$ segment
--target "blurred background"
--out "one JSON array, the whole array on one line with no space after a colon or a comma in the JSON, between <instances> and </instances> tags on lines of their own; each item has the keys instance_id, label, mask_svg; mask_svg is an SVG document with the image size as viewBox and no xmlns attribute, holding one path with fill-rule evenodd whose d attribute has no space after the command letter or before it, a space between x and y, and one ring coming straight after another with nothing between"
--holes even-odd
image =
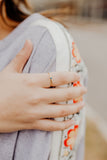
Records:
<instances>
[{"instance_id":1,"label":"blurred background","mask_svg":"<svg viewBox=\"0 0 107 160\"><path fill-rule=\"evenodd\" d=\"M50 17L58 18L58 19L67 25L70 32L73 36L77 44L83 58L87 66L89 74L88 90L87 103L87 123L86 146L86 151L85 160L107 160L107 0L29 0L31 3L35 12L42 12L43 10L47 10Z\"/></svg>"}]
</instances>

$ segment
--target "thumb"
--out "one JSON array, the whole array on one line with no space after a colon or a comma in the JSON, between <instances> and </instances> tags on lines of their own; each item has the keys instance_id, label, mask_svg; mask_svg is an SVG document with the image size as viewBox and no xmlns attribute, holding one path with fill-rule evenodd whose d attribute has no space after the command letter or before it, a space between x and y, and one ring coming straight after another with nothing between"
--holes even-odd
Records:
<instances>
[{"instance_id":1,"label":"thumb","mask_svg":"<svg viewBox=\"0 0 107 160\"><path fill-rule=\"evenodd\" d=\"M29 40L28 39L25 43L23 48L22 49L10 63L5 69L5 71L20 72L18 73L22 72L23 69L30 56L32 52L33 48L32 42Z\"/></svg>"}]
</instances>

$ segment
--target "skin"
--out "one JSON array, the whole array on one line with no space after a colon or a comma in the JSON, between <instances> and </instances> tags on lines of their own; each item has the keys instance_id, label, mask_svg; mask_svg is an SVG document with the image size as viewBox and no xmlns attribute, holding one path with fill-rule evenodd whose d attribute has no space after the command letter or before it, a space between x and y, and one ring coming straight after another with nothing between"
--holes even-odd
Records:
<instances>
[{"instance_id":1,"label":"skin","mask_svg":"<svg viewBox=\"0 0 107 160\"><path fill-rule=\"evenodd\" d=\"M58 122L54 120L50 120L49 118L55 118L67 116L79 112L84 106L83 102L75 104L69 105L63 104L59 104L59 102L62 102L83 96L88 90L83 86L82 87L60 88L59 86L78 81L80 78L78 74L71 72L57 72L59 73L53 72L49 74L53 77L53 86L57 88L50 88L50 81L48 73L32 74L22 74L23 69L30 56L32 52L33 48L31 41L27 40L23 48L11 62L0 74L0 133L14 132L14 131L30 129L37 129L46 131L50 131L63 130L70 127L70 126L74 125L74 121L69 120L62 122ZM2 39L8 35L11 32L0 25L0 35L2 35L0 39Z\"/></svg>"}]
</instances>

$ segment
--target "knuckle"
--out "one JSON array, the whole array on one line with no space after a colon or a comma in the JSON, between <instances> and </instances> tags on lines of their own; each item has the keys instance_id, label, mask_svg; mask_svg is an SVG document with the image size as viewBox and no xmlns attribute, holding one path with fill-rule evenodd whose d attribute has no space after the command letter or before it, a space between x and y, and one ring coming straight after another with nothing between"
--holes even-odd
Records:
<instances>
[{"instance_id":1,"label":"knuckle","mask_svg":"<svg viewBox=\"0 0 107 160\"><path fill-rule=\"evenodd\" d=\"M35 121L37 116L36 117L37 114L33 112L27 112L27 122L31 124L32 125L33 125Z\"/></svg>"},{"instance_id":2,"label":"knuckle","mask_svg":"<svg viewBox=\"0 0 107 160\"><path fill-rule=\"evenodd\" d=\"M22 57L23 56L22 53L18 53L16 56L16 59L18 59Z\"/></svg>"},{"instance_id":3,"label":"knuckle","mask_svg":"<svg viewBox=\"0 0 107 160\"><path fill-rule=\"evenodd\" d=\"M33 78L29 78L27 82L28 85L30 86L34 86L35 84L35 82Z\"/></svg>"},{"instance_id":4,"label":"knuckle","mask_svg":"<svg viewBox=\"0 0 107 160\"><path fill-rule=\"evenodd\" d=\"M22 122L27 125L30 125L31 126L34 122L36 115L35 117L34 113L29 113L31 112L27 111L23 113L23 117L21 118L21 122Z\"/></svg>"},{"instance_id":5,"label":"knuckle","mask_svg":"<svg viewBox=\"0 0 107 160\"><path fill-rule=\"evenodd\" d=\"M46 101L45 97L44 97L41 95L37 95L33 97L31 101L31 103L35 105L35 104L39 104L45 102Z\"/></svg>"},{"instance_id":6,"label":"knuckle","mask_svg":"<svg viewBox=\"0 0 107 160\"><path fill-rule=\"evenodd\" d=\"M62 122L60 128L62 129L60 130L65 130L67 127L66 122Z\"/></svg>"},{"instance_id":7,"label":"knuckle","mask_svg":"<svg viewBox=\"0 0 107 160\"><path fill-rule=\"evenodd\" d=\"M25 50L23 49L15 56L18 58L24 58L24 59L28 58L27 54L25 54Z\"/></svg>"},{"instance_id":8,"label":"knuckle","mask_svg":"<svg viewBox=\"0 0 107 160\"><path fill-rule=\"evenodd\" d=\"M35 104L33 105L38 104L42 101L40 100L42 100L40 96L36 97L38 96L32 98L32 104Z\"/></svg>"},{"instance_id":9,"label":"knuckle","mask_svg":"<svg viewBox=\"0 0 107 160\"><path fill-rule=\"evenodd\" d=\"M27 75L27 79L25 76L24 81L24 83L28 86L33 87L31 86L36 86L37 81L34 79L28 76Z\"/></svg>"},{"instance_id":10,"label":"knuckle","mask_svg":"<svg viewBox=\"0 0 107 160\"><path fill-rule=\"evenodd\" d=\"M67 110L64 108L60 110L59 115L63 117L65 117L67 114Z\"/></svg>"},{"instance_id":11,"label":"knuckle","mask_svg":"<svg viewBox=\"0 0 107 160\"><path fill-rule=\"evenodd\" d=\"M29 83L29 78L27 77L28 78L24 77L23 79L23 83L26 84L24 85L28 87L30 82Z\"/></svg>"},{"instance_id":12,"label":"knuckle","mask_svg":"<svg viewBox=\"0 0 107 160\"><path fill-rule=\"evenodd\" d=\"M42 103L46 102L46 98L41 94L42 95L37 98L36 99L38 103Z\"/></svg>"},{"instance_id":13,"label":"knuckle","mask_svg":"<svg viewBox=\"0 0 107 160\"><path fill-rule=\"evenodd\" d=\"M60 81L64 84L68 83L67 78L67 76L61 73L60 72L59 77Z\"/></svg>"},{"instance_id":14,"label":"knuckle","mask_svg":"<svg viewBox=\"0 0 107 160\"><path fill-rule=\"evenodd\" d=\"M34 117L36 117L35 114L31 113L33 114L30 114L28 119L29 123L31 123L33 125L35 121L36 118Z\"/></svg>"},{"instance_id":15,"label":"knuckle","mask_svg":"<svg viewBox=\"0 0 107 160\"><path fill-rule=\"evenodd\" d=\"M70 89L68 89L66 96L69 101L72 97L72 90Z\"/></svg>"},{"instance_id":16,"label":"knuckle","mask_svg":"<svg viewBox=\"0 0 107 160\"><path fill-rule=\"evenodd\" d=\"M38 119L34 119L33 123L31 125L32 129L35 129L39 130L44 129L44 130L46 129L42 126L39 126L41 125L37 122L39 122Z\"/></svg>"}]
</instances>

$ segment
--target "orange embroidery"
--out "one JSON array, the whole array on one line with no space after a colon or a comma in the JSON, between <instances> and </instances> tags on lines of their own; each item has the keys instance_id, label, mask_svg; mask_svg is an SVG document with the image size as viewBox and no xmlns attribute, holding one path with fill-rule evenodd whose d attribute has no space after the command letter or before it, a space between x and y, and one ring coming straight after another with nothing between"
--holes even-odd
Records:
<instances>
[{"instance_id":1,"label":"orange embroidery","mask_svg":"<svg viewBox=\"0 0 107 160\"><path fill-rule=\"evenodd\" d=\"M80 98L73 99L73 103L77 103L81 101L83 101L83 97L78 97ZM79 87L82 86L80 82L81 81L78 81L72 85L75 87Z\"/></svg>"},{"instance_id":2,"label":"orange embroidery","mask_svg":"<svg viewBox=\"0 0 107 160\"><path fill-rule=\"evenodd\" d=\"M75 43L76 42L72 42L73 49L72 52L73 57L75 57L77 63L80 63L81 62L81 58L79 52L79 51Z\"/></svg>"},{"instance_id":3,"label":"orange embroidery","mask_svg":"<svg viewBox=\"0 0 107 160\"><path fill-rule=\"evenodd\" d=\"M75 144L75 142L77 135L78 127L80 126L76 125L75 125L74 129L70 129L67 134L68 138L67 136L67 139L65 139L64 144L66 147L70 147L71 151L72 150Z\"/></svg>"}]
</instances>

